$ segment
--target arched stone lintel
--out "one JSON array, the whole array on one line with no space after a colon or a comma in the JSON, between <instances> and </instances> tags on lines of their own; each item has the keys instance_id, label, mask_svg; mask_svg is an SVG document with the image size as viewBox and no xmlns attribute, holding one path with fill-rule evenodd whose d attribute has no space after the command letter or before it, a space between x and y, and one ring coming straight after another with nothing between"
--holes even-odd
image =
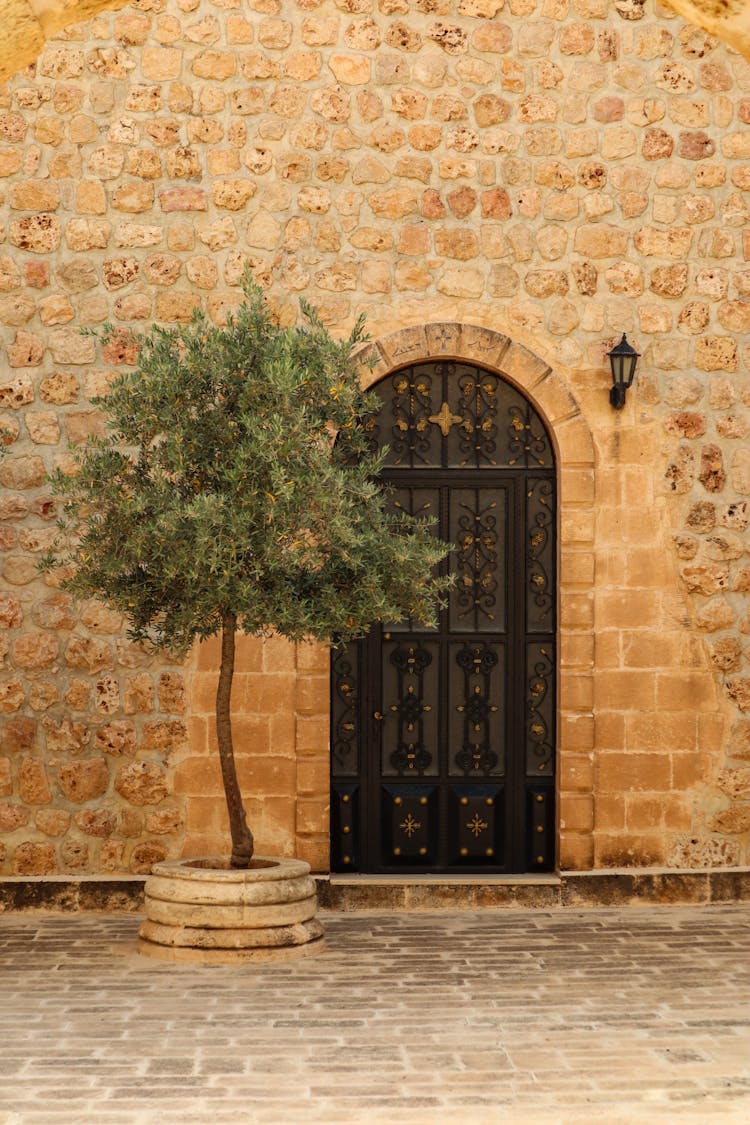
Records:
<instances>
[{"instance_id":1,"label":"arched stone lintel","mask_svg":"<svg viewBox=\"0 0 750 1125\"><path fill-rule=\"evenodd\" d=\"M375 339L363 347L357 357L365 386L370 386L396 368L411 363L453 359L473 362L495 371L521 390L532 402L547 423L556 448L559 466L593 466L595 457L593 439L574 396L562 378L540 357L523 345L489 328L457 322L437 322L407 327Z\"/></svg>"}]
</instances>

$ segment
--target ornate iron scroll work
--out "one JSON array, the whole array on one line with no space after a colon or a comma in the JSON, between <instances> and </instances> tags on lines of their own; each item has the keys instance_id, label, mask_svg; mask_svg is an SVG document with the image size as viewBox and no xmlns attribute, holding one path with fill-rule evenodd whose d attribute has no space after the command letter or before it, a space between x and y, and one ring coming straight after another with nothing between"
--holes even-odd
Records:
<instances>
[{"instance_id":1,"label":"ornate iron scroll work","mask_svg":"<svg viewBox=\"0 0 750 1125\"><path fill-rule=\"evenodd\" d=\"M392 424L390 429L391 463L395 466L427 466L436 462L429 456L433 442L433 432L430 422L430 416L433 412L431 376L417 369L407 369L392 376L391 383L393 394L391 404Z\"/></svg>"},{"instance_id":2,"label":"ornate iron scroll work","mask_svg":"<svg viewBox=\"0 0 750 1125\"><path fill-rule=\"evenodd\" d=\"M450 532L458 545L453 557L456 586L451 599L457 625L468 618L471 625L477 624L479 616L483 616L487 622L495 622L496 598L498 590L497 569L498 558L497 549L498 543L496 511L497 503L493 500L481 508L478 493L473 507L464 502L459 502L462 513L457 518L455 531Z\"/></svg>"},{"instance_id":3,"label":"ornate iron scroll work","mask_svg":"<svg viewBox=\"0 0 750 1125\"><path fill-rule=\"evenodd\" d=\"M426 364L411 365L388 377L383 387L390 390L380 411L365 424L372 450L389 444L388 465L393 468L445 467L490 469L500 467L537 469L554 467L554 458L544 424L529 402L514 388L493 373L461 363L442 362L429 368Z\"/></svg>"},{"instance_id":4,"label":"ornate iron scroll work","mask_svg":"<svg viewBox=\"0 0 750 1125\"><path fill-rule=\"evenodd\" d=\"M391 662L396 669L398 680L398 702L390 707L391 712L397 715L398 721L397 747L390 755L390 763L399 773L412 772L420 774L430 766L434 756L424 746L424 733L423 714L433 709L424 703L424 673L432 661L432 655L417 643L409 643L406 647L396 647L391 654Z\"/></svg>"},{"instance_id":5,"label":"ornate iron scroll work","mask_svg":"<svg viewBox=\"0 0 750 1125\"><path fill-rule=\"evenodd\" d=\"M552 536L554 517L551 507L554 500L554 483L546 477L528 480L526 502L527 542L527 584L526 607L527 629L531 632L546 632L552 629L553 605L550 576L553 563L553 545Z\"/></svg>"},{"instance_id":6,"label":"ornate iron scroll work","mask_svg":"<svg viewBox=\"0 0 750 1125\"><path fill-rule=\"evenodd\" d=\"M352 645L344 648L335 649L332 660L332 673L334 692L332 708L332 753L334 774L355 775L358 769L358 741L357 718L358 701L357 682L357 648Z\"/></svg>"},{"instance_id":7,"label":"ornate iron scroll work","mask_svg":"<svg viewBox=\"0 0 750 1125\"><path fill-rule=\"evenodd\" d=\"M517 401L508 406L508 465L529 468L550 467L554 464L548 437L542 422L529 403L518 396Z\"/></svg>"},{"instance_id":8,"label":"ornate iron scroll work","mask_svg":"<svg viewBox=\"0 0 750 1125\"><path fill-rule=\"evenodd\" d=\"M429 529L431 534L437 536L440 505L440 489L421 489L401 488L394 491L390 500L389 507L394 513L432 522ZM412 619L408 619L398 622L384 622L385 631L394 633L435 632L434 626L425 625Z\"/></svg>"},{"instance_id":9,"label":"ornate iron scroll work","mask_svg":"<svg viewBox=\"0 0 750 1125\"><path fill-rule=\"evenodd\" d=\"M392 508L396 511L405 515L415 518L427 519L434 516L433 503L433 499L426 499L421 503L419 507L415 507L414 497L405 490L401 490L397 495L404 498L409 495L411 502L405 505L400 498L395 498L392 503Z\"/></svg>"},{"instance_id":10,"label":"ornate iron scroll work","mask_svg":"<svg viewBox=\"0 0 750 1125\"><path fill-rule=\"evenodd\" d=\"M528 775L552 774L554 765L554 752L552 742L553 710L553 685L554 663L553 648L551 644L529 644L527 652L526 742L526 769Z\"/></svg>"},{"instance_id":11,"label":"ornate iron scroll work","mask_svg":"<svg viewBox=\"0 0 750 1125\"><path fill-rule=\"evenodd\" d=\"M498 662L497 653L482 643L465 643L458 653L455 661L464 674L464 702L456 708L463 717L463 737L461 749L455 754L455 763L464 774L481 773L485 775L491 773L498 764L498 754L491 749L490 730L490 716L498 711L498 707L491 703L491 674Z\"/></svg>"},{"instance_id":12,"label":"ornate iron scroll work","mask_svg":"<svg viewBox=\"0 0 750 1125\"><path fill-rule=\"evenodd\" d=\"M496 421L498 406L498 377L478 369L461 372L456 381L459 393L458 410L463 420L460 428L459 447L462 458L461 465L478 467L483 464L492 467L496 465L497 440L498 429Z\"/></svg>"}]
</instances>

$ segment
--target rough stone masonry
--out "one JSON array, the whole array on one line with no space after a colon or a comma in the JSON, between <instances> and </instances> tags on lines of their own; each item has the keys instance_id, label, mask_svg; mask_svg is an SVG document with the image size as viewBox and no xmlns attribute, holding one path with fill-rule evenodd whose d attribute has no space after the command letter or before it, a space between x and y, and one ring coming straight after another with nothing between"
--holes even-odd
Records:
<instances>
[{"instance_id":1,"label":"rough stone masonry","mask_svg":"<svg viewBox=\"0 0 750 1125\"><path fill-rule=\"evenodd\" d=\"M186 320L199 305L219 324L239 299L238 279L248 263L284 323L295 321L301 294L341 333L364 311L385 372L403 357L437 321L453 325L456 356L474 328L505 334L533 358L514 376L541 408L558 443L562 502L560 586L559 852L561 867L730 866L750 863L750 672L748 668L750 479L748 349L750 321L750 66L739 55L657 4L628 0L139 0L60 34L35 63L0 89L0 422L10 433L0 467L0 870L15 874L144 871L164 856L223 849L224 815L210 719L218 654L209 643L182 665L156 660L126 641L122 619L99 604L76 604L36 567L54 535L55 515L45 476L103 423L90 400L136 358L125 330ZM261 850L297 855L327 869L328 683L325 651L245 641L235 695L241 770ZM608 407L606 352L625 330L642 355L637 381L620 415ZM78 331L109 319L124 333L105 348ZM554 373L536 387L533 356Z\"/></svg>"}]
</instances>

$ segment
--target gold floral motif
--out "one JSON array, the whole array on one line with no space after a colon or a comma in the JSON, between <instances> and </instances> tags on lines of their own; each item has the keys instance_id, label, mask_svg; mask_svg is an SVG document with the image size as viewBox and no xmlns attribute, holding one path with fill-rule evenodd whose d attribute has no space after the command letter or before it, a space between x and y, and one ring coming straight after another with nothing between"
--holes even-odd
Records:
<instances>
[{"instance_id":1,"label":"gold floral motif","mask_svg":"<svg viewBox=\"0 0 750 1125\"><path fill-rule=\"evenodd\" d=\"M475 813L471 821L467 822L466 827L471 831L475 838L478 838L479 836L488 826L487 822L483 821L480 817L478 813Z\"/></svg>"},{"instance_id":2,"label":"gold floral motif","mask_svg":"<svg viewBox=\"0 0 750 1125\"><path fill-rule=\"evenodd\" d=\"M405 833L409 839L422 827L422 823L413 818L412 813L408 813L404 821L399 826Z\"/></svg>"}]
</instances>

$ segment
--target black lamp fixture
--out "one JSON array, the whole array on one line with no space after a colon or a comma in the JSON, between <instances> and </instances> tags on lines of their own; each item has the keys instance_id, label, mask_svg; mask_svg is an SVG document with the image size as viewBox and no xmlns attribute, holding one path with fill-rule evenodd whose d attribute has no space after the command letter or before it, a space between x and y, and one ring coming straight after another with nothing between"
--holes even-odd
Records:
<instances>
[{"instance_id":1,"label":"black lamp fixture","mask_svg":"<svg viewBox=\"0 0 750 1125\"><path fill-rule=\"evenodd\" d=\"M627 390L632 384L639 355L627 341L625 333L623 333L621 341L607 353L610 360L613 386L610 390L610 403L614 409L622 409L625 404Z\"/></svg>"}]
</instances>

